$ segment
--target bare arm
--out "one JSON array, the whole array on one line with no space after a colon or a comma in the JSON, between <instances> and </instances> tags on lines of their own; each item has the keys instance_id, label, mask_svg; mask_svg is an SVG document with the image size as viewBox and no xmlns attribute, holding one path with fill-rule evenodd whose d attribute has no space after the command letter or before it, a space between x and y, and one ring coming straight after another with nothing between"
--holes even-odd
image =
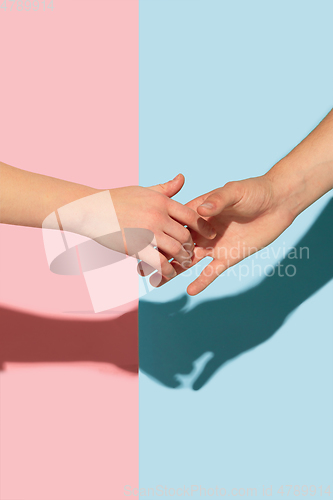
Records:
<instances>
[{"instance_id":1,"label":"bare arm","mask_svg":"<svg viewBox=\"0 0 333 500\"><path fill-rule=\"evenodd\" d=\"M98 242L114 250L136 256L137 247L141 249L140 258L151 269L159 269L167 280L176 274L169 261L173 257L181 264L189 259L189 253L193 248L193 241L187 226L210 238L216 234L208 223L193 210L171 199L182 188L185 178L181 175L166 183L147 188L136 186L101 190L55 178L25 171L0 162L0 223L54 229L54 223L47 224L55 219L48 215L66 206L66 230L96 239L98 232ZM116 234L126 228L140 229L140 234L134 231L135 239L126 240L123 232L120 241ZM106 200L112 200L112 206L108 203L100 205L100 193L107 193ZM83 199L81 203L72 205L72 202Z\"/></svg>"},{"instance_id":2,"label":"bare arm","mask_svg":"<svg viewBox=\"0 0 333 500\"><path fill-rule=\"evenodd\" d=\"M265 177L271 181L274 188L274 194L277 199L279 204L286 204L295 218L298 215L305 209L331 189L333 189L333 109L314 130L297 146L285 157L281 160L268 171Z\"/></svg>"},{"instance_id":3,"label":"bare arm","mask_svg":"<svg viewBox=\"0 0 333 500\"><path fill-rule=\"evenodd\" d=\"M22 170L0 162L0 223L34 227L41 228L44 220L48 215L62 206L78 199L98 192L97 190L90 187L47 176Z\"/></svg>"},{"instance_id":4,"label":"bare arm","mask_svg":"<svg viewBox=\"0 0 333 500\"><path fill-rule=\"evenodd\" d=\"M223 272L243 259L270 244L289 226L298 215L315 201L333 188L333 109L314 130L295 148L264 175L239 181L230 182L189 202L188 206L195 210L212 224L218 233L214 241L209 241L200 235L192 233L196 246L192 262L192 266L207 256L213 259L202 272L189 286L187 290L191 296L201 292ZM161 286L165 281L153 276L150 281ZM175 262L171 262L178 274L185 270Z\"/></svg>"}]
</instances>

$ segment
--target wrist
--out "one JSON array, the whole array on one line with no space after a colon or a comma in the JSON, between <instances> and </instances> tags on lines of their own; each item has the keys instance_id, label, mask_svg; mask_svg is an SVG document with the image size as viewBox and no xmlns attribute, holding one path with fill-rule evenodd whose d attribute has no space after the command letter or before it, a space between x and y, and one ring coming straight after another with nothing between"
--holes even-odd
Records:
<instances>
[{"instance_id":1,"label":"wrist","mask_svg":"<svg viewBox=\"0 0 333 500\"><path fill-rule=\"evenodd\" d=\"M309 200L309 183L304 171L298 168L287 158L283 158L268 171L264 176L271 186L272 191L273 205L287 217L290 221L290 223L308 206L313 202Z\"/></svg>"},{"instance_id":2,"label":"wrist","mask_svg":"<svg viewBox=\"0 0 333 500\"><path fill-rule=\"evenodd\" d=\"M87 191L86 195L77 199L71 204L64 207L58 211L61 220L66 219L66 230L71 231L98 241L103 237L112 233L119 232L120 228L112 197L112 190L92 189Z\"/></svg>"},{"instance_id":3,"label":"wrist","mask_svg":"<svg viewBox=\"0 0 333 500\"><path fill-rule=\"evenodd\" d=\"M44 209L50 214L43 220L42 228L58 229L90 237L92 222L97 215L93 205L91 202L94 195L102 191L90 187L72 183L59 184L59 188L54 190L53 196L48 198L44 204Z\"/></svg>"}]
</instances>

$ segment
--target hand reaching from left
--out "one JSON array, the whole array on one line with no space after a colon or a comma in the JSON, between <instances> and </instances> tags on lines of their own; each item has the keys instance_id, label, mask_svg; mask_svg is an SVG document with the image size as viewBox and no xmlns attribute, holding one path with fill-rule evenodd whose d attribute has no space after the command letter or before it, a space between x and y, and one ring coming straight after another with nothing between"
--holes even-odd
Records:
<instances>
[{"instance_id":1,"label":"hand reaching from left","mask_svg":"<svg viewBox=\"0 0 333 500\"><path fill-rule=\"evenodd\" d=\"M194 247L189 228L206 239L214 237L216 233L207 221L191 208L175 201L170 198L178 193L184 184L184 176L180 174L171 181L147 188L135 186L113 189L110 192L119 223L121 228L136 228L150 231L154 236L154 241L146 246L139 254L143 262L139 266L140 274L149 273L160 268L163 276L166 280L176 276L176 271L168 261L173 258L180 264L189 259ZM184 228L185 224L189 229Z\"/></svg>"},{"instance_id":2,"label":"hand reaching from left","mask_svg":"<svg viewBox=\"0 0 333 500\"><path fill-rule=\"evenodd\" d=\"M0 223L19 225L49 229L61 229L86 236L111 249L135 256L140 249L141 268L160 269L165 280L176 274L169 261L172 257L180 263L189 258L189 253L193 248L193 241L188 228L206 238L214 237L215 233L206 220L198 215L194 210L171 199L184 185L184 176L180 174L172 181L147 188L134 186L111 189L98 189L51 177L22 170L0 162Z\"/></svg>"}]
</instances>

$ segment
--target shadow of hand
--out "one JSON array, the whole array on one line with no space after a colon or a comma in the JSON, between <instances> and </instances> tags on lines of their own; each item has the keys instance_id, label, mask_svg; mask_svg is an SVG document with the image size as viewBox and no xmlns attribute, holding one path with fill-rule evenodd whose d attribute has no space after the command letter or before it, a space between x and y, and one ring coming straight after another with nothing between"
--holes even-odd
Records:
<instances>
[{"instance_id":1,"label":"shadow of hand","mask_svg":"<svg viewBox=\"0 0 333 500\"><path fill-rule=\"evenodd\" d=\"M147 374L168 387L191 387L195 390L200 389L222 365L228 361L268 340L280 327L291 312L328 282L333 276L333 234L332 230L333 212L333 199L331 199L315 222L295 248L298 256L303 258L290 260L291 256L287 256L280 264L281 268L289 264L296 265L296 274L292 277L276 273L270 277L265 277L261 283L241 294L203 302L189 310L184 309L189 300L186 295L175 301L159 304L141 301L139 311L140 325L139 352L140 368ZM304 247L309 249L309 254L299 251Z\"/></svg>"}]
</instances>

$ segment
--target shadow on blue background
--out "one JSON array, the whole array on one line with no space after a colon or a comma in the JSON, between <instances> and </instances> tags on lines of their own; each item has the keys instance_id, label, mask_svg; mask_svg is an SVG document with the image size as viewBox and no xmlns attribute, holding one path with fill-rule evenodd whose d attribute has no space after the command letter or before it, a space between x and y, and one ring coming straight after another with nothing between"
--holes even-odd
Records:
<instances>
[{"instance_id":1,"label":"shadow on blue background","mask_svg":"<svg viewBox=\"0 0 333 500\"><path fill-rule=\"evenodd\" d=\"M185 310L189 299L186 295L177 300L165 303L140 302L139 315L139 364L142 371L164 385L171 388L186 386L198 390L226 363L244 352L254 348L272 337L280 328L290 313L327 283L333 276L333 199L332 197L319 216L296 246L296 254L301 255L299 250L303 247L309 247L309 258L301 258L290 260L290 253L280 263L284 266L291 264L296 265L296 274L292 277L275 275L267 277L256 286L240 294L201 303L189 311Z\"/></svg>"}]
</instances>

